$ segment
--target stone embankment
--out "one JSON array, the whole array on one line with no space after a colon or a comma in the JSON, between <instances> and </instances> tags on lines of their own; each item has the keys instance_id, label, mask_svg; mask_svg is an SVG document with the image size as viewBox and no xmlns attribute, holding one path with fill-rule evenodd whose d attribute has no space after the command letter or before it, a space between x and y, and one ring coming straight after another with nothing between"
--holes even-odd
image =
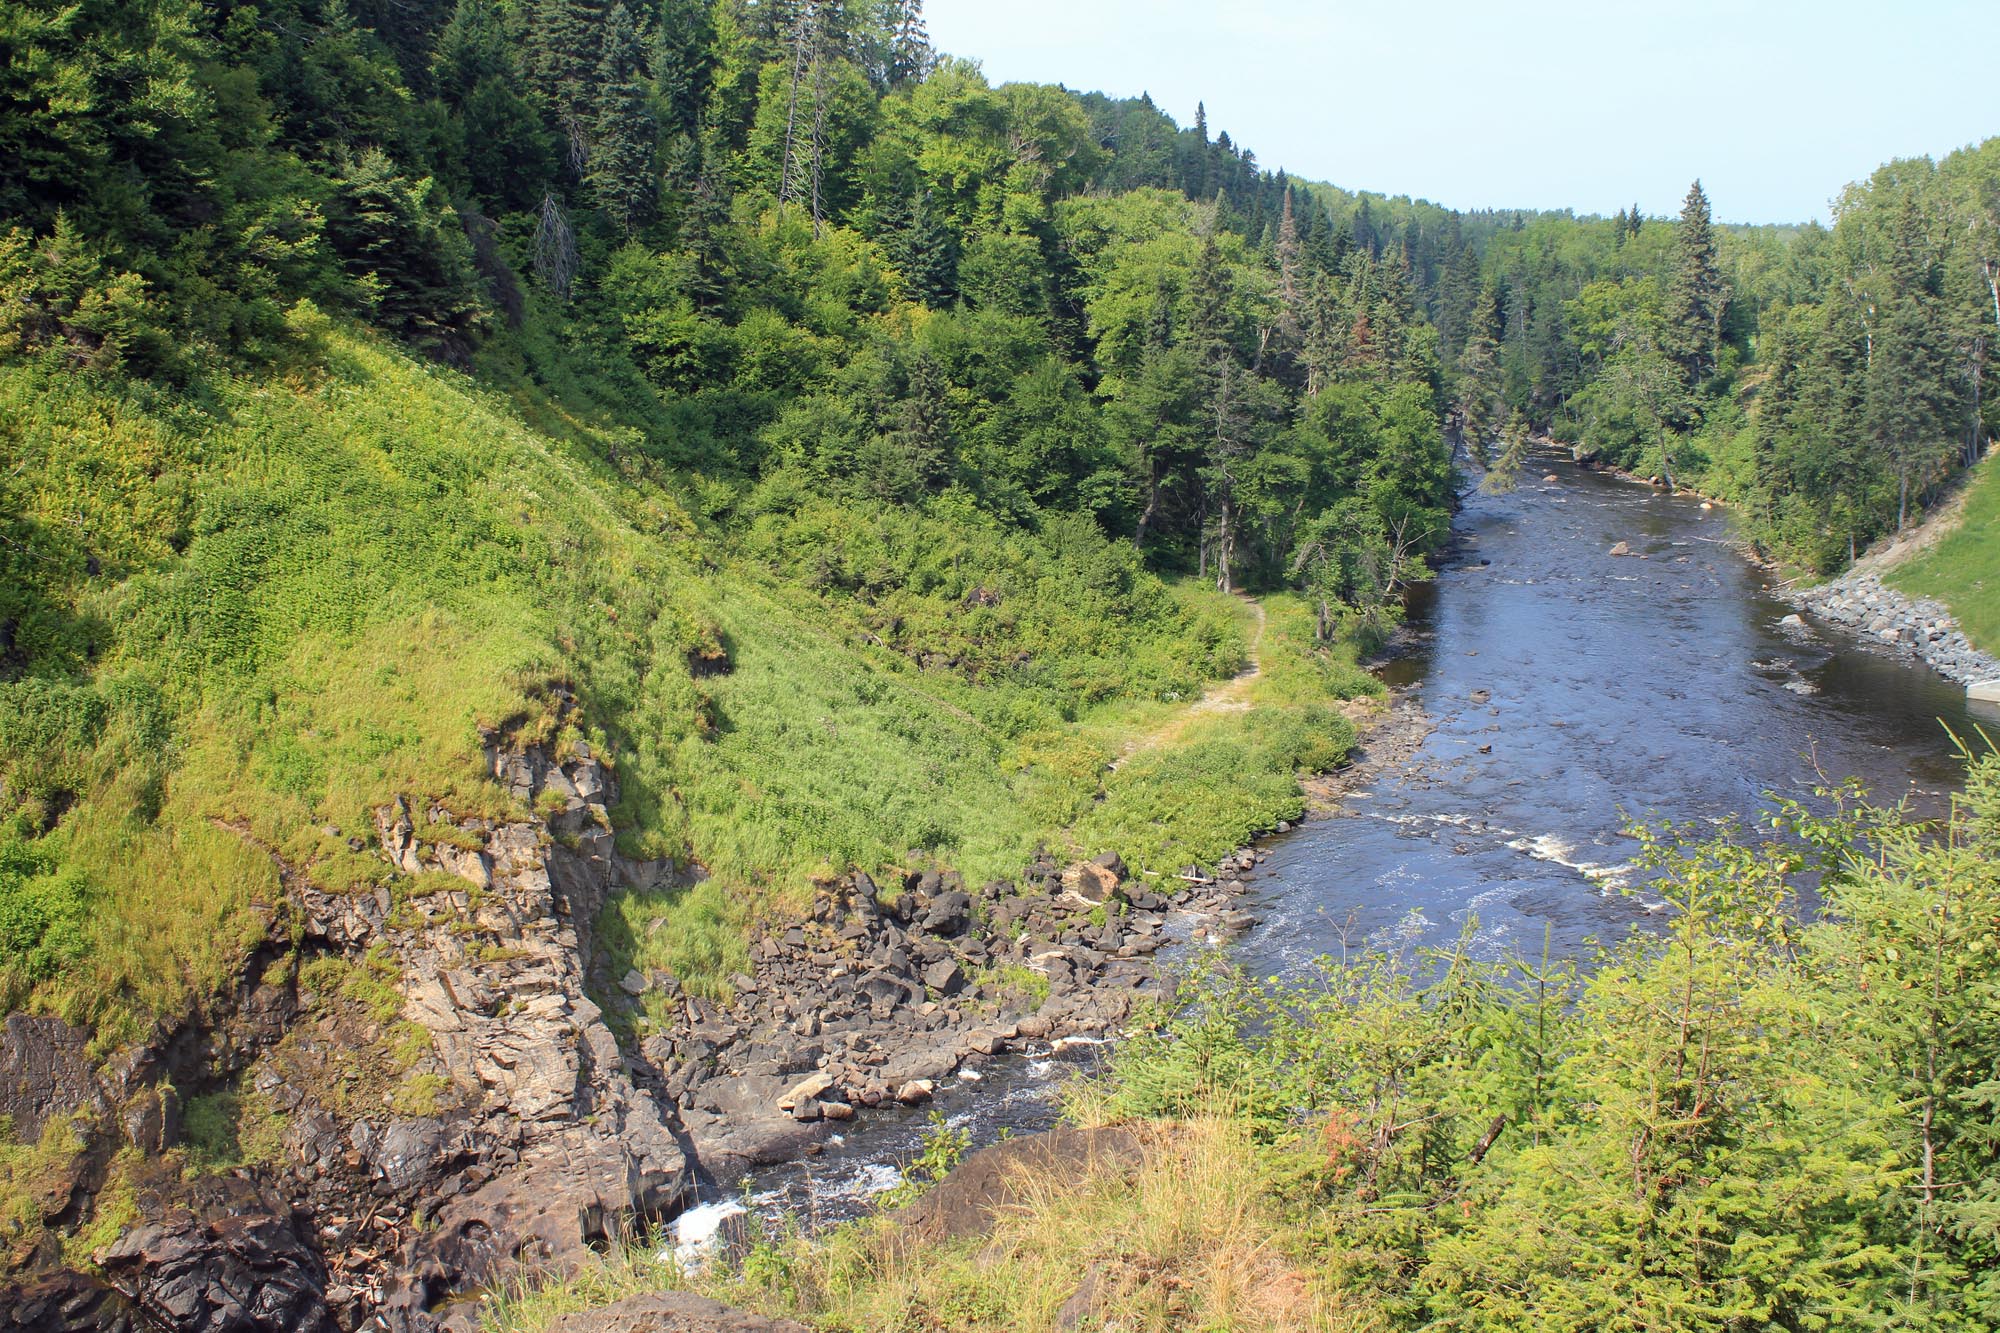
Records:
<instances>
[{"instance_id":1,"label":"stone embankment","mask_svg":"<svg viewBox=\"0 0 2000 1333\"><path fill-rule=\"evenodd\" d=\"M1857 632L1865 641L1891 652L1925 662L1945 677L1966 685L2000 680L2000 660L1973 647L1945 606L1933 600L1912 598L1883 584L1874 570L1857 569L1825 584L1793 591L1790 598L1808 614Z\"/></svg>"}]
</instances>

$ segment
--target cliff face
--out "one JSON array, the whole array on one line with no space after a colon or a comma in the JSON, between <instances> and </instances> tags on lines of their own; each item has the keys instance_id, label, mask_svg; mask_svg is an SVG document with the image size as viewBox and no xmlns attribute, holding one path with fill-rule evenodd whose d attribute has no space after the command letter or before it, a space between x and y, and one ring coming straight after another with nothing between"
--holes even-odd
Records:
<instances>
[{"instance_id":1,"label":"cliff face","mask_svg":"<svg viewBox=\"0 0 2000 1333\"><path fill-rule=\"evenodd\" d=\"M461 882L395 903L387 892L345 897L302 885L298 894L304 938L352 957L384 959L402 999L399 1019L428 1035L430 1048L402 1078L436 1098L435 1114L341 1116L314 1084L308 1041L289 1038L252 1074L253 1084L290 1117L284 1156L324 1208L355 1212L356 1187L418 1209L422 1228L406 1238L386 1300L391 1308L420 1309L449 1289L481 1280L512 1263L563 1265L634 1222L661 1217L680 1202L688 1186L688 1162L658 1104L628 1074L617 1040L587 991L591 924L609 895L631 882L657 883L662 868L621 861L614 849L605 807L617 797L611 772L585 751L559 764L541 749L510 750L494 739L487 751L496 778L544 818L502 823L462 819L436 805L422 812L427 843L404 800L375 812L381 852L418 885Z\"/></svg>"},{"instance_id":2,"label":"cliff face","mask_svg":"<svg viewBox=\"0 0 2000 1333\"><path fill-rule=\"evenodd\" d=\"M326 1295L324 1310L289 1309L286 1326L353 1325L368 1311L414 1327L445 1292L500 1275L514 1265L564 1266L632 1224L671 1212L688 1192L689 1164L654 1096L635 1085L587 984L591 924L608 895L627 885L659 886L668 868L617 857L605 808L617 797L612 773L585 750L559 762L542 748L515 748L495 734L486 751L494 776L538 816L514 821L465 819L436 804L415 813L405 798L375 811L376 846L401 874L389 888L334 894L286 867L287 898L224 1021L192 1020L129 1057L93 1067L82 1035L50 1019L12 1018L0 1058L10 1074L5 1107L30 1136L58 1117L73 1117L86 1146L51 1192L45 1219L53 1225L86 1215L119 1140L154 1155L179 1142L187 1094L225 1085L248 1111L240 1132L258 1189L230 1194L148 1171L161 1210L98 1259L139 1311L172 1328L269 1327L232 1287L232 1267L259 1274L249 1286L283 1285L282 1273ZM57 1250L47 1241L21 1268L53 1268Z\"/></svg>"}]
</instances>

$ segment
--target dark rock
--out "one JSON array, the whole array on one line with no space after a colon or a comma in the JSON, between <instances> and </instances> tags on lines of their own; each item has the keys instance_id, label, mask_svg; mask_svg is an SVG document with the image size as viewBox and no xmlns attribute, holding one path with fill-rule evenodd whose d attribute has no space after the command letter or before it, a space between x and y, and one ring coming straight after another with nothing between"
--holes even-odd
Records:
<instances>
[{"instance_id":1,"label":"dark rock","mask_svg":"<svg viewBox=\"0 0 2000 1333\"><path fill-rule=\"evenodd\" d=\"M11 1119L16 1137L29 1143L38 1140L46 1119L84 1111L100 1114L111 1109L87 1053L88 1033L53 1018L17 1013L7 1016L0 1038L0 1115Z\"/></svg>"},{"instance_id":2,"label":"dark rock","mask_svg":"<svg viewBox=\"0 0 2000 1333\"><path fill-rule=\"evenodd\" d=\"M965 978L957 964L949 959L942 959L925 969L923 976L925 986L935 994L946 996L954 995L964 988Z\"/></svg>"},{"instance_id":3,"label":"dark rock","mask_svg":"<svg viewBox=\"0 0 2000 1333\"><path fill-rule=\"evenodd\" d=\"M923 919L922 928L932 934L950 937L962 934L971 923L971 897L961 890L941 894L932 900Z\"/></svg>"},{"instance_id":4,"label":"dark rock","mask_svg":"<svg viewBox=\"0 0 2000 1333\"><path fill-rule=\"evenodd\" d=\"M22 1287L0 1286L0 1333L135 1333L150 1326L141 1323L136 1309L125 1297L100 1281L80 1273L66 1271Z\"/></svg>"},{"instance_id":5,"label":"dark rock","mask_svg":"<svg viewBox=\"0 0 2000 1333\"><path fill-rule=\"evenodd\" d=\"M140 1225L102 1253L101 1262L107 1276L149 1317L180 1333L336 1333L324 1292L329 1284L325 1267L305 1237L305 1228L284 1205L258 1195L239 1180L228 1187L234 1195L203 1220L186 1211L170 1214L164 1221Z\"/></svg>"}]
</instances>

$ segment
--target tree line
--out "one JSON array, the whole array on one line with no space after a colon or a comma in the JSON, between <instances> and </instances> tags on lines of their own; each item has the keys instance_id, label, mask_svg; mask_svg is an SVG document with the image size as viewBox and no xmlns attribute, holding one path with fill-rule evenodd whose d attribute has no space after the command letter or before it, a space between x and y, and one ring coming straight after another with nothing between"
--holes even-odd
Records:
<instances>
[{"instance_id":1,"label":"tree line","mask_svg":"<svg viewBox=\"0 0 2000 1333\"><path fill-rule=\"evenodd\" d=\"M1456 219L1423 290L1452 372L1454 422L1474 444L1490 443L1509 421L1550 435L1614 466L1703 490L1739 504L1751 536L1769 553L1823 572L1839 568L1874 538L1907 526L1986 450L1996 426L1990 348L2000 325L2000 139L1943 158L1894 161L1837 196L1832 227L1719 227L1699 181L1690 188L1678 219L1646 219L1636 205L1607 219L1554 214ZM1410 211L1409 230L1425 230L1421 211Z\"/></svg>"},{"instance_id":2,"label":"tree line","mask_svg":"<svg viewBox=\"0 0 2000 1333\"><path fill-rule=\"evenodd\" d=\"M1407 257L1358 237L1315 195L1208 126L1203 110L1185 129L1153 103L1028 84L990 85L975 65L933 51L916 0L578 0L204 4L180 0L15 6L1 31L0 180L9 350L139 379L185 380L201 366L277 356L295 301L354 314L435 358L470 370L501 356L588 359L639 427L635 451L692 479L714 516L749 518L802 493L925 506L954 494L1019 524L1080 510L1164 571L1187 570L1227 588L1296 582L1316 590L1327 632L1356 613L1377 628L1445 525L1449 486L1444 362Z\"/></svg>"}]
</instances>

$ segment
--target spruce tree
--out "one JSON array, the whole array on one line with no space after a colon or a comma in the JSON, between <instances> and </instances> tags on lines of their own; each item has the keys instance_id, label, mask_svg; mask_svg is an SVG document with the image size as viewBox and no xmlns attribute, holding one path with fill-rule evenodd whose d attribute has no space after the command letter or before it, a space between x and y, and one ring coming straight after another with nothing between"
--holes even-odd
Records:
<instances>
[{"instance_id":1,"label":"spruce tree","mask_svg":"<svg viewBox=\"0 0 2000 1333\"><path fill-rule=\"evenodd\" d=\"M1289 340L1295 340L1300 326L1300 313L1303 302L1302 267L1303 250L1294 215L1291 190L1287 189L1284 194L1274 251L1279 274L1279 293L1280 301L1279 330Z\"/></svg>"},{"instance_id":2,"label":"spruce tree","mask_svg":"<svg viewBox=\"0 0 2000 1333\"><path fill-rule=\"evenodd\" d=\"M617 0L608 17L595 91L594 149L590 182L600 207L628 235L654 217L658 194L655 166L657 135L639 38L623 0Z\"/></svg>"},{"instance_id":3,"label":"spruce tree","mask_svg":"<svg viewBox=\"0 0 2000 1333\"><path fill-rule=\"evenodd\" d=\"M602 0L538 0L530 36L530 71L565 144L567 165L574 176L582 179L588 168L595 108L592 87L603 57L605 11Z\"/></svg>"},{"instance_id":4,"label":"spruce tree","mask_svg":"<svg viewBox=\"0 0 2000 1333\"><path fill-rule=\"evenodd\" d=\"M699 134L702 109L708 94L713 66L713 32L706 5L699 0L663 0L655 36L651 66L655 93L660 106L666 133L693 139Z\"/></svg>"},{"instance_id":5,"label":"spruce tree","mask_svg":"<svg viewBox=\"0 0 2000 1333\"><path fill-rule=\"evenodd\" d=\"M1718 265L1708 199L1697 179L1686 196L1675 241L1675 258L1664 299L1664 349L1680 369L1685 386L1693 388L1713 374L1717 363L1720 324L1728 296Z\"/></svg>"},{"instance_id":6,"label":"spruce tree","mask_svg":"<svg viewBox=\"0 0 2000 1333\"><path fill-rule=\"evenodd\" d=\"M934 205L928 191L919 189L899 211L900 217L887 248L903 275L908 295L934 310L948 307L957 294L958 237L947 220Z\"/></svg>"},{"instance_id":7,"label":"spruce tree","mask_svg":"<svg viewBox=\"0 0 2000 1333\"><path fill-rule=\"evenodd\" d=\"M1898 486L1897 529L1907 524L1913 490L1926 488L1951 455L1950 431L1946 424L1951 395L1948 386L1951 352L1949 332L1939 300L1940 273L1928 252L1915 193L1906 191L1891 233L1887 272L1889 291L1878 303L1879 315L1864 378L1864 423L1868 433Z\"/></svg>"},{"instance_id":8,"label":"spruce tree","mask_svg":"<svg viewBox=\"0 0 2000 1333\"><path fill-rule=\"evenodd\" d=\"M892 27L888 67L888 84L891 89L923 80L936 62L937 57L930 43L922 11L922 0L891 0L889 7L889 20Z\"/></svg>"}]
</instances>

